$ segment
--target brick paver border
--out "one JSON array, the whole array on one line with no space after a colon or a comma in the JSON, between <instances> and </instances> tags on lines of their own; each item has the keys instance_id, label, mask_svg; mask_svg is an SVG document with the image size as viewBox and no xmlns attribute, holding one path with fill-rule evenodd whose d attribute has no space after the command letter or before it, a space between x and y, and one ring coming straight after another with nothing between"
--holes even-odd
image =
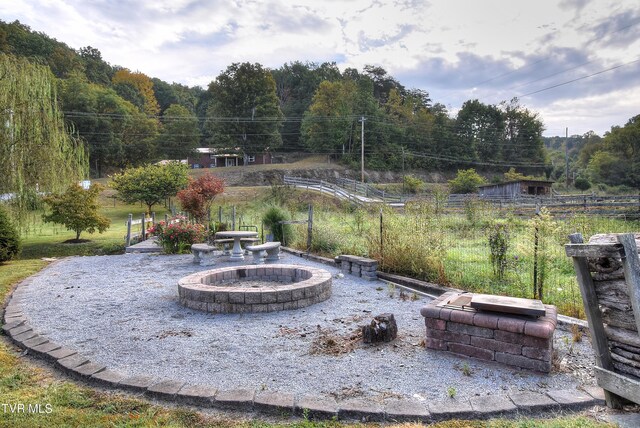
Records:
<instances>
[{"instance_id":1,"label":"brick paver border","mask_svg":"<svg viewBox=\"0 0 640 428\"><path fill-rule=\"evenodd\" d=\"M181 304L189 308L214 313L230 313L269 312L302 308L326 300L331 297L332 278L330 273L324 269L284 264L276 264L267 266L255 265L225 267L191 274L180 279L178 285L179 299ZM255 281L273 282L273 286L254 287ZM229 282L245 281L247 286L224 286Z\"/></svg>"}]
</instances>

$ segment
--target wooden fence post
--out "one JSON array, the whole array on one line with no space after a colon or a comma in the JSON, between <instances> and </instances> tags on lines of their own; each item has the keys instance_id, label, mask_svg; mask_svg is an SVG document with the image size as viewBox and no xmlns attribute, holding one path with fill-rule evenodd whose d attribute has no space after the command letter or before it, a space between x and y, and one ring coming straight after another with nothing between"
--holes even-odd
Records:
<instances>
[{"instance_id":1,"label":"wooden fence post","mask_svg":"<svg viewBox=\"0 0 640 428\"><path fill-rule=\"evenodd\" d=\"M308 232L307 241L307 254L309 254L311 249L312 243L312 239L313 217L313 208L312 204L309 204L308 213L308 225L307 234Z\"/></svg>"},{"instance_id":2,"label":"wooden fence post","mask_svg":"<svg viewBox=\"0 0 640 428\"><path fill-rule=\"evenodd\" d=\"M383 209L381 206L380 211L380 245L381 263L379 264L383 265L384 258L384 254L383 233Z\"/></svg>"},{"instance_id":3,"label":"wooden fence post","mask_svg":"<svg viewBox=\"0 0 640 428\"><path fill-rule=\"evenodd\" d=\"M222 206L219 206L218 213L218 222L221 223L222 223Z\"/></svg>"},{"instance_id":4,"label":"wooden fence post","mask_svg":"<svg viewBox=\"0 0 640 428\"><path fill-rule=\"evenodd\" d=\"M169 217L168 213L165 213L164 217L165 225L168 225L169 221Z\"/></svg>"},{"instance_id":5,"label":"wooden fence post","mask_svg":"<svg viewBox=\"0 0 640 428\"><path fill-rule=\"evenodd\" d=\"M628 286L629 296L635 317L637 331L640 332L640 261L634 235L632 234L624 234L618 236L618 240L622 245L624 250L624 254L622 254L622 261L624 270L625 280Z\"/></svg>"},{"instance_id":6,"label":"wooden fence post","mask_svg":"<svg viewBox=\"0 0 640 428\"><path fill-rule=\"evenodd\" d=\"M572 257L573 264L577 275L577 279L580 290L592 340L592 345L595 351L596 365L610 371L614 371L613 361L609 349L607 336L605 332L601 313L595 288L586 257ZM619 396L606 390L604 391L606 403L609 407L617 409L622 408L623 399ZM583 239L581 233L569 234L569 239L572 244L583 244Z\"/></svg>"},{"instance_id":7,"label":"wooden fence post","mask_svg":"<svg viewBox=\"0 0 640 428\"><path fill-rule=\"evenodd\" d=\"M131 233L132 221L133 217L132 214L130 214L128 215L127 226L127 232L125 240L125 246L130 246L131 238Z\"/></svg>"},{"instance_id":8,"label":"wooden fence post","mask_svg":"<svg viewBox=\"0 0 640 428\"><path fill-rule=\"evenodd\" d=\"M141 228L141 237L142 237L141 241L147 240L146 239L146 229L145 225L146 221L146 213L143 213L142 216L141 221L142 219Z\"/></svg>"},{"instance_id":9,"label":"wooden fence post","mask_svg":"<svg viewBox=\"0 0 640 428\"><path fill-rule=\"evenodd\" d=\"M154 212L153 211L151 217L152 221L152 225L153 227L156 223L156 213Z\"/></svg>"},{"instance_id":10,"label":"wooden fence post","mask_svg":"<svg viewBox=\"0 0 640 428\"><path fill-rule=\"evenodd\" d=\"M236 227L236 208L234 205L232 208L232 230L235 231Z\"/></svg>"}]
</instances>

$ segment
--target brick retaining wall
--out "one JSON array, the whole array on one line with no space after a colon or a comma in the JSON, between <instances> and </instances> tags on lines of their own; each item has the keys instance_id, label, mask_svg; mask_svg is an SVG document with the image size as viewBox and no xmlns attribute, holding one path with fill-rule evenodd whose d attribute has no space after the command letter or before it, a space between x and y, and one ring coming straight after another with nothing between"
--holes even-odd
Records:
<instances>
[{"instance_id":1,"label":"brick retaining wall","mask_svg":"<svg viewBox=\"0 0 640 428\"><path fill-rule=\"evenodd\" d=\"M554 305L545 305L546 315L539 318L491 312L477 311L471 308L459 309L442 308L437 305L457 293L448 292L435 299L422 309L421 314L425 317L426 331L426 348L447 351L480 359L493 361L543 372L550 372L553 349L553 336L557 322L557 311Z\"/></svg>"}]
</instances>

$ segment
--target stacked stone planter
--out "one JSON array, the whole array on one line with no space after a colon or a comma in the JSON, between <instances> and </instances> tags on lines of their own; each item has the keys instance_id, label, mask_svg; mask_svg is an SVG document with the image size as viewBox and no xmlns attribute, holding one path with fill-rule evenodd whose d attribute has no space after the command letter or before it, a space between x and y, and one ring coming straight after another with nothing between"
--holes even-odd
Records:
<instances>
[{"instance_id":1,"label":"stacked stone planter","mask_svg":"<svg viewBox=\"0 0 640 428\"><path fill-rule=\"evenodd\" d=\"M377 274L376 274L378 263L376 260L352 255L340 255L335 258L336 265L339 265L344 274L350 274L371 281L377 280Z\"/></svg>"},{"instance_id":2,"label":"stacked stone planter","mask_svg":"<svg viewBox=\"0 0 640 428\"><path fill-rule=\"evenodd\" d=\"M538 318L494 312L478 311L467 307L458 309L437 306L457 293L449 291L431 302L420 311L425 318L426 330L426 348L430 349L448 351L453 353L543 372L550 372L553 349L553 336L557 323L557 311L554 306L545 305L547 315Z\"/></svg>"}]
</instances>

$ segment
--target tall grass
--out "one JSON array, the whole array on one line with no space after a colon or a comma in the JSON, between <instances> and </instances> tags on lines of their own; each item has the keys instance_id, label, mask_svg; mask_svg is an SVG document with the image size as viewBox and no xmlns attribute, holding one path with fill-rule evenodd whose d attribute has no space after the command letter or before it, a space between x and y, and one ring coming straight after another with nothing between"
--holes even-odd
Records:
<instances>
[{"instance_id":1,"label":"tall grass","mask_svg":"<svg viewBox=\"0 0 640 428\"><path fill-rule=\"evenodd\" d=\"M498 210L481 202L473 202L457 213L444 214L438 207L424 201L408 205L403 212L384 207L331 209L316 208L318 215L314 216L312 251L327 256L342 254L354 254L373 258L379 261L380 269L475 292L530 298L539 297L546 303L556 305L561 313L572 316L584 317L581 299L571 261L565 254L564 249L569 233L581 232L587 241L593 234L626 232L637 230L640 224L637 220L590 216L580 214L543 218L543 216L521 217L508 210ZM508 247L503 255L503 270L497 273L492 262L490 236L498 224L509 230ZM306 250L306 224L296 227L296 238L291 245ZM538 274L534 279L534 265ZM539 243L536 249L536 234Z\"/></svg>"}]
</instances>

